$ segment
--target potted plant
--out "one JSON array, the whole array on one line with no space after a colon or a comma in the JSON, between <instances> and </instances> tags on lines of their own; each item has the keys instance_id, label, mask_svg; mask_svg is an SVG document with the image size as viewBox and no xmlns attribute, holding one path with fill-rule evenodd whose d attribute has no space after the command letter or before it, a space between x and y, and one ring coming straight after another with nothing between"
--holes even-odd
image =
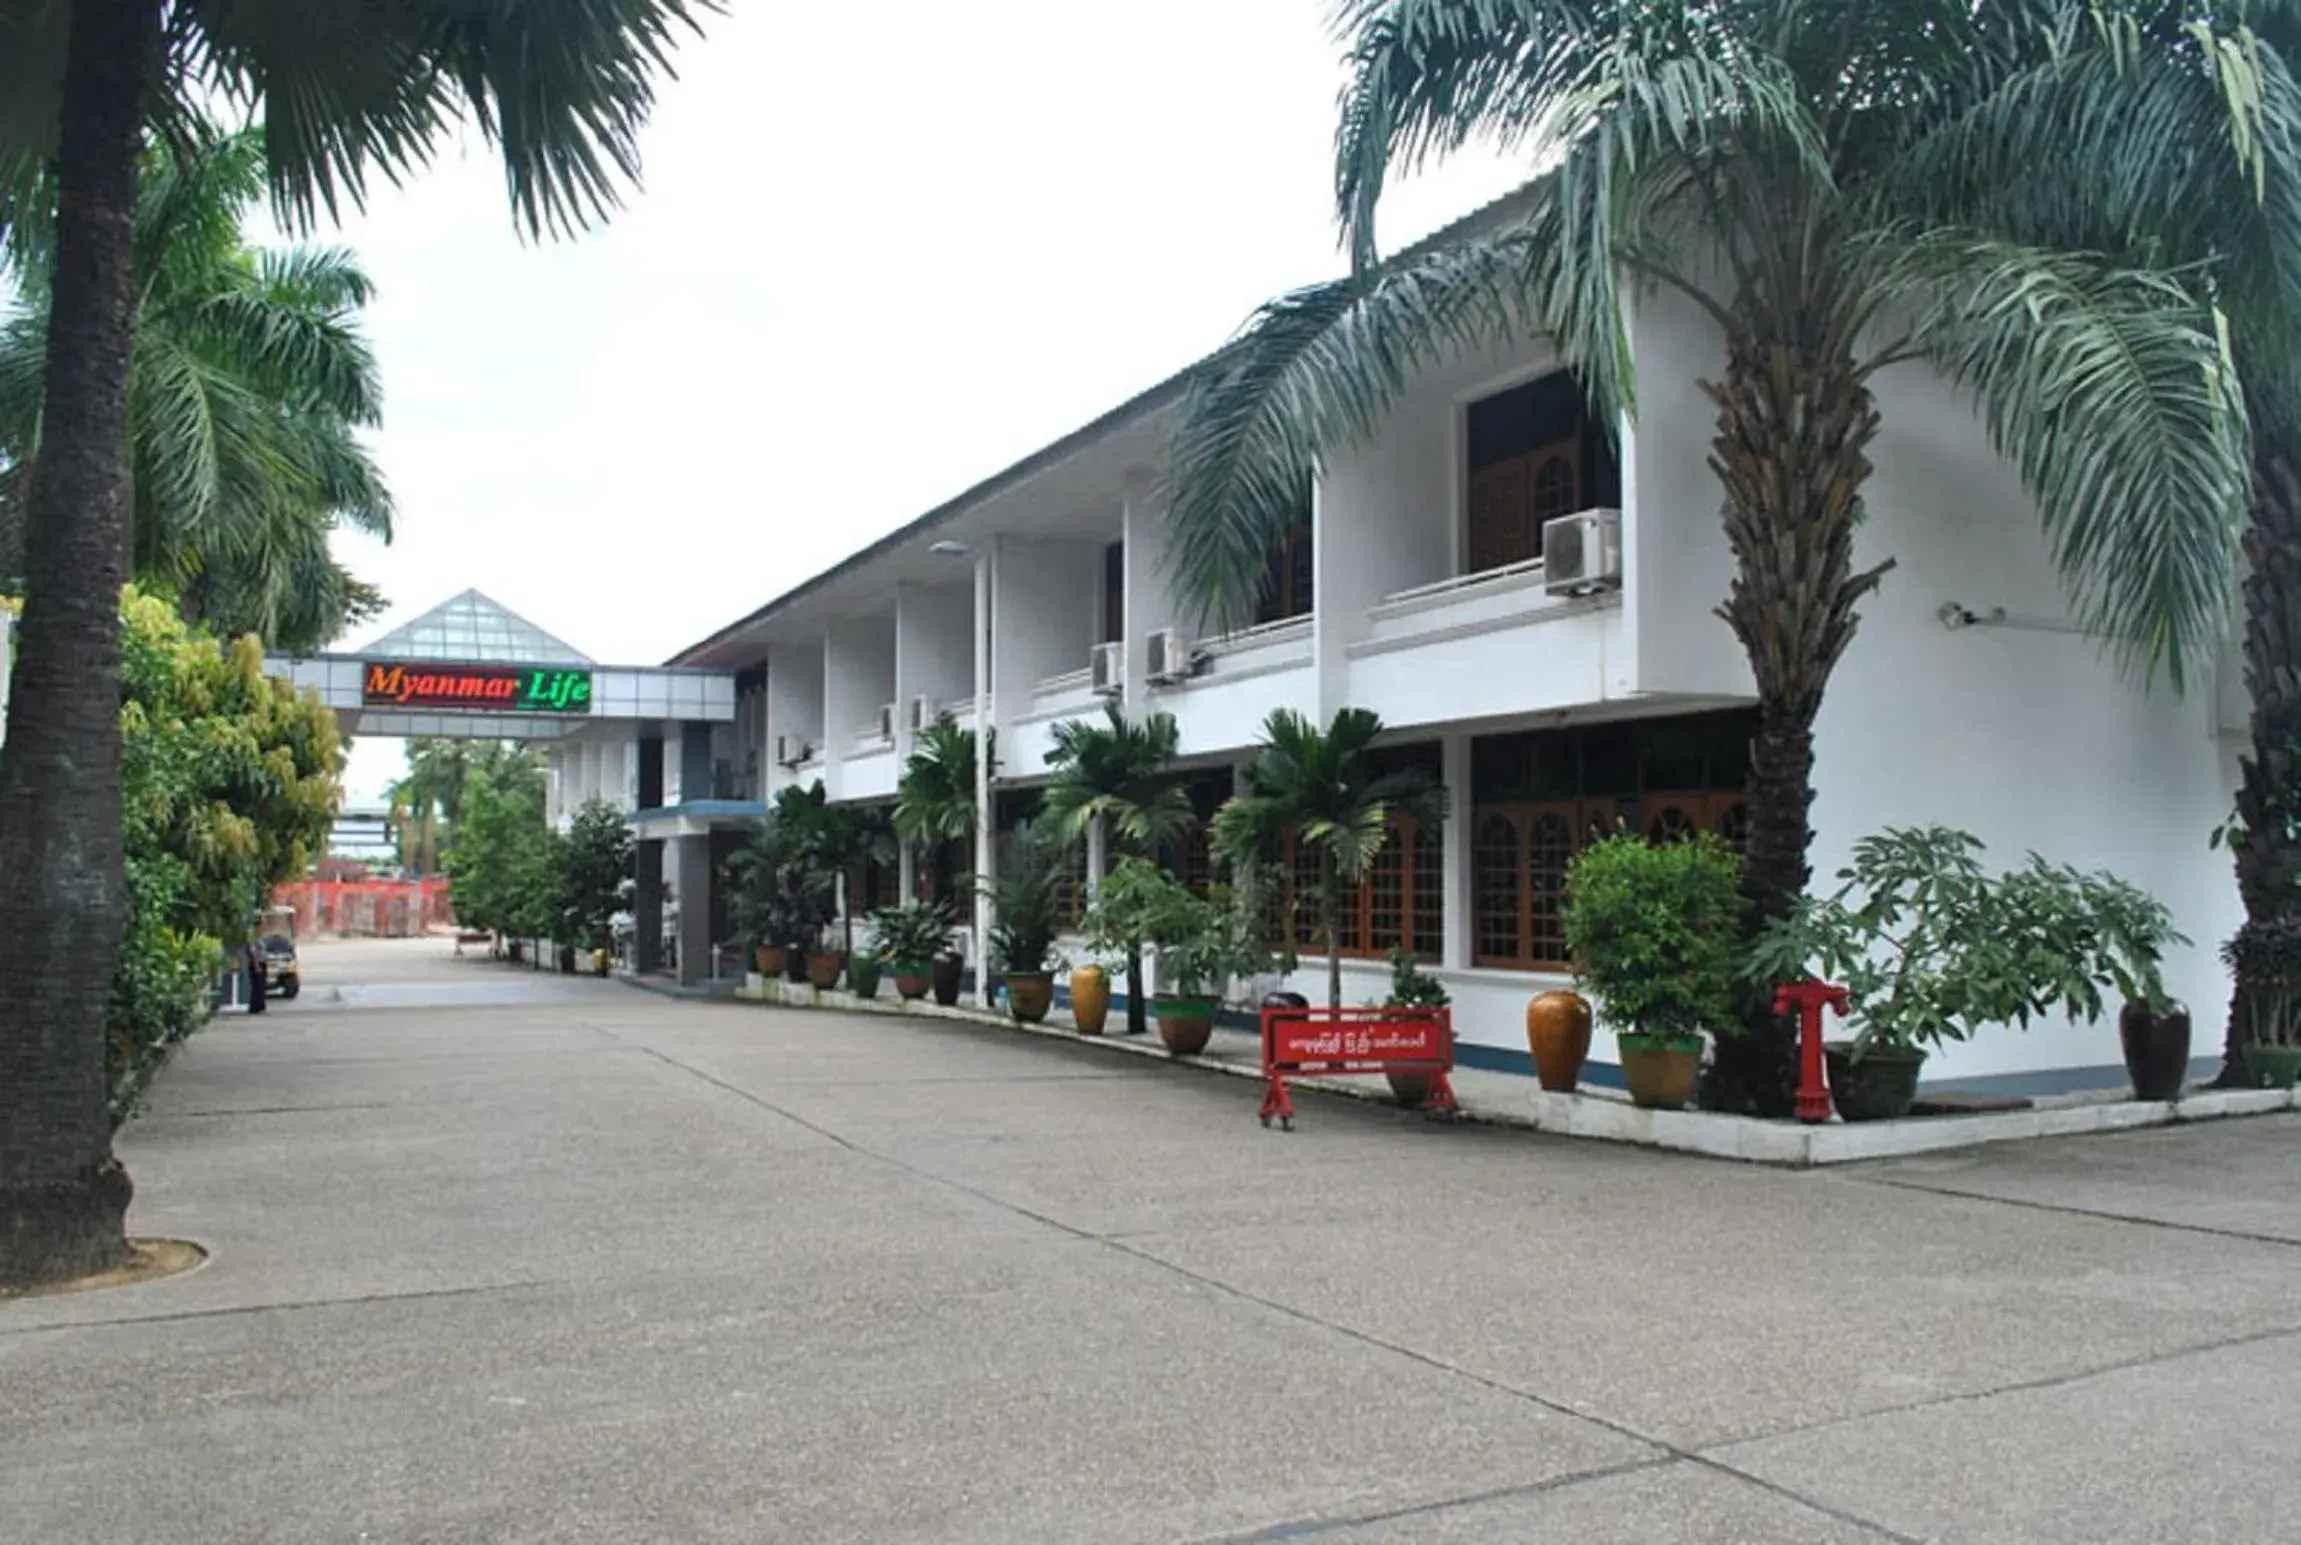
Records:
<instances>
[{"instance_id":1,"label":"potted plant","mask_svg":"<svg viewBox=\"0 0 2301 1545\"><path fill-rule=\"evenodd\" d=\"M1069 984L1071 1010L1075 1028L1082 1034L1099 1035L1104 1031L1111 997L1110 974L1102 964L1090 960L1078 964L1071 972Z\"/></svg>"},{"instance_id":2,"label":"potted plant","mask_svg":"<svg viewBox=\"0 0 2301 1545\"><path fill-rule=\"evenodd\" d=\"M846 969L846 956L837 943L844 936L837 923L823 925L817 930L814 947L806 954L806 974L809 984L818 990L829 990L837 985Z\"/></svg>"},{"instance_id":3,"label":"potted plant","mask_svg":"<svg viewBox=\"0 0 2301 1545\"><path fill-rule=\"evenodd\" d=\"M2188 1009L2165 993L2160 968L2167 948L2190 942L2173 925L2170 911L2152 896L2108 874L2082 874L2032 855L2027 867L2006 875L1995 891L2002 939L2015 939L2052 985L2050 995L2090 1021L2103 1012L2102 988L2113 990L2120 1000L2118 1023L2121 1052L2137 1099L2177 1100L2187 1080L2192 1029Z\"/></svg>"},{"instance_id":4,"label":"potted plant","mask_svg":"<svg viewBox=\"0 0 2301 1545\"><path fill-rule=\"evenodd\" d=\"M1204 1050L1209 1041L1226 981L1273 970L1274 957L1260 939L1260 918L1227 886L1213 886L1203 898L1148 859L1121 859L1105 879L1084 925L1091 948L1119 949L1131 938L1155 949L1158 987L1152 1006L1162 1041L1173 1055L1190 1055Z\"/></svg>"},{"instance_id":5,"label":"potted plant","mask_svg":"<svg viewBox=\"0 0 2301 1545\"><path fill-rule=\"evenodd\" d=\"M1450 994L1436 978L1421 969L1413 954L1401 945L1388 952L1392 976L1390 988L1383 1007L1424 1010L1448 1007L1451 1002ZM1438 1074L1431 1072L1387 1072L1386 1077L1395 1098L1404 1106L1418 1109L1428 1103L1436 1089Z\"/></svg>"},{"instance_id":6,"label":"potted plant","mask_svg":"<svg viewBox=\"0 0 2301 1545\"><path fill-rule=\"evenodd\" d=\"M882 971L882 962L879 955L870 950L858 950L848 959L847 974L850 990L860 999L875 999L879 987Z\"/></svg>"},{"instance_id":7,"label":"potted plant","mask_svg":"<svg viewBox=\"0 0 2301 1545\"><path fill-rule=\"evenodd\" d=\"M2178 937L2162 922L2121 943L2118 932L2133 929L2139 892L2106 874L2084 875L2033 858L2028 868L1994 881L1981 867L1979 839L1953 828L1889 829L1860 841L1829 898L1806 897L1761 933L1748 960L1753 983L1762 988L1815 975L1847 986L1856 1036L1824 1046L1833 1105L1847 1121L1893 1118L1908 1113L1928 1049L1946 1040L1966 1040L1987 1023L2027 1025L2034 1016L2061 1008L2085 1018L2099 1017L2103 989L2130 979L2146 998L2153 975L2148 938L2163 927L2157 948Z\"/></svg>"},{"instance_id":8,"label":"potted plant","mask_svg":"<svg viewBox=\"0 0 2301 1545\"><path fill-rule=\"evenodd\" d=\"M965 962L963 956L955 950L946 948L934 955L930 968L930 983L933 999L938 1006L952 1007L957 1005L962 991Z\"/></svg>"},{"instance_id":9,"label":"potted plant","mask_svg":"<svg viewBox=\"0 0 2301 1545\"><path fill-rule=\"evenodd\" d=\"M1617 1033L1624 1078L1635 1104L1652 1109L1682 1109L1699 1078L1707 1030L1732 1023L1742 908L1739 856L1713 833L1698 833L1690 840L1656 844L1626 831L1596 841L1576 856L1566 875L1565 939L1579 982Z\"/></svg>"},{"instance_id":10,"label":"potted plant","mask_svg":"<svg viewBox=\"0 0 2301 1545\"><path fill-rule=\"evenodd\" d=\"M2236 978L2241 1017L2240 1055L2247 1076L2257 1088L2291 1089L2301 1071L2301 919L2288 916L2246 921L2225 945L2221 954Z\"/></svg>"},{"instance_id":11,"label":"potted plant","mask_svg":"<svg viewBox=\"0 0 2301 1545\"><path fill-rule=\"evenodd\" d=\"M934 962L948 948L949 910L940 903L913 901L901 905L882 909L873 916L872 927L879 954L885 959L900 997L908 1002L925 997L932 984Z\"/></svg>"},{"instance_id":12,"label":"potted plant","mask_svg":"<svg viewBox=\"0 0 2301 1545\"><path fill-rule=\"evenodd\" d=\"M1052 1004L1056 936L1060 912L1058 892L1062 877L1061 854L1054 844L1024 821L1002 843L995 879L987 887L995 918L989 937L990 967L1001 975L1012 1016L1020 1023L1036 1023L1044 1019Z\"/></svg>"}]
</instances>

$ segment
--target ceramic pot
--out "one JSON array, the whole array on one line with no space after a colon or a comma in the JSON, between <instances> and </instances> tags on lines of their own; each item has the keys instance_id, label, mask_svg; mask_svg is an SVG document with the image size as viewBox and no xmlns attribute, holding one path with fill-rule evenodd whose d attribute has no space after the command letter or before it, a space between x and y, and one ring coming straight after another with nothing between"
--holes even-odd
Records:
<instances>
[{"instance_id":1,"label":"ceramic pot","mask_svg":"<svg viewBox=\"0 0 2301 1545\"><path fill-rule=\"evenodd\" d=\"M1074 971L1069 978L1070 1004L1076 1030L1083 1034L1098 1035L1103 1033L1109 1009L1111 991L1109 975L1099 967L1089 966Z\"/></svg>"},{"instance_id":2,"label":"ceramic pot","mask_svg":"<svg viewBox=\"0 0 2301 1545\"><path fill-rule=\"evenodd\" d=\"M786 970L788 950L783 946L759 945L754 950L755 967L761 976L771 978L783 975Z\"/></svg>"},{"instance_id":3,"label":"ceramic pot","mask_svg":"<svg viewBox=\"0 0 2301 1545\"><path fill-rule=\"evenodd\" d=\"M1155 994L1153 1008L1162 1042L1172 1055L1194 1055L1204 1051L1210 1039L1220 1001L1212 997L1162 993Z\"/></svg>"},{"instance_id":4,"label":"ceramic pot","mask_svg":"<svg viewBox=\"0 0 2301 1545\"><path fill-rule=\"evenodd\" d=\"M1649 1109L1682 1110L1690 1098L1700 1075L1704 1042L1700 1036L1650 1035L1631 1033L1617 1037L1625 1083L1636 1106Z\"/></svg>"},{"instance_id":5,"label":"ceramic pot","mask_svg":"<svg viewBox=\"0 0 2301 1545\"><path fill-rule=\"evenodd\" d=\"M2295 1087L2297 1076L2301 1076L2301 1046L2246 1043L2241 1048L2241 1058L2248 1077L2255 1088L2289 1090Z\"/></svg>"},{"instance_id":6,"label":"ceramic pot","mask_svg":"<svg viewBox=\"0 0 2301 1545\"><path fill-rule=\"evenodd\" d=\"M1034 973L1007 973L1003 980L1011 1014L1016 1021L1023 1023L1037 1023L1043 1020L1051 1008L1053 991L1052 973L1038 972Z\"/></svg>"},{"instance_id":7,"label":"ceramic pot","mask_svg":"<svg viewBox=\"0 0 2301 1545\"><path fill-rule=\"evenodd\" d=\"M2174 1002L2162 1013L2153 1012L2145 1002L2127 1001L2120 1010L2118 1024L2122 1053L2137 1100L2168 1101L2181 1097L2190 1061L2191 1021L2186 1006Z\"/></svg>"},{"instance_id":8,"label":"ceramic pot","mask_svg":"<svg viewBox=\"0 0 2301 1545\"><path fill-rule=\"evenodd\" d=\"M807 966L808 957L805 951L798 949L786 949L784 974L787 981L795 985L809 981Z\"/></svg>"},{"instance_id":9,"label":"ceramic pot","mask_svg":"<svg viewBox=\"0 0 2301 1545\"><path fill-rule=\"evenodd\" d=\"M1824 1043L1824 1056L1832 1102L1839 1116L1848 1122L1906 1117L1916 1097L1916 1088L1927 1051L1913 1047L1876 1046L1856 1061L1852 1041Z\"/></svg>"},{"instance_id":10,"label":"ceramic pot","mask_svg":"<svg viewBox=\"0 0 2301 1545\"><path fill-rule=\"evenodd\" d=\"M960 955L946 954L935 958L930 967L930 979L933 998L939 1006L950 1007L957 1006L961 991L964 963Z\"/></svg>"},{"instance_id":11,"label":"ceramic pot","mask_svg":"<svg viewBox=\"0 0 2301 1545\"><path fill-rule=\"evenodd\" d=\"M816 990L832 989L838 982L846 964L845 957L837 951L820 951L807 954L805 963L806 979Z\"/></svg>"},{"instance_id":12,"label":"ceramic pot","mask_svg":"<svg viewBox=\"0 0 2301 1545\"><path fill-rule=\"evenodd\" d=\"M891 964L891 974L900 998L906 1001L914 1001L926 996L932 984L932 969L929 963L915 961L898 961Z\"/></svg>"},{"instance_id":13,"label":"ceramic pot","mask_svg":"<svg viewBox=\"0 0 2301 1545\"><path fill-rule=\"evenodd\" d=\"M557 952L557 966L561 974L576 974L576 949L572 946L561 946Z\"/></svg>"},{"instance_id":14,"label":"ceramic pot","mask_svg":"<svg viewBox=\"0 0 2301 1545\"><path fill-rule=\"evenodd\" d=\"M1428 1103L1436 1089L1437 1074L1428 1072L1392 1072L1385 1075L1394 1097L1400 1105L1410 1109L1419 1109Z\"/></svg>"},{"instance_id":15,"label":"ceramic pot","mask_svg":"<svg viewBox=\"0 0 2301 1545\"><path fill-rule=\"evenodd\" d=\"M1542 1089L1553 1092L1570 1093L1576 1091L1592 1037L1592 1012L1588 1000L1576 992L1560 990L1542 993L1530 1001L1525 1012L1527 1038Z\"/></svg>"},{"instance_id":16,"label":"ceramic pot","mask_svg":"<svg viewBox=\"0 0 2301 1545\"><path fill-rule=\"evenodd\" d=\"M850 989L858 998L871 999L876 997L882 975L882 964L875 955L858 954L850 958L847 975Z\"/></svg>"}]
</instances>

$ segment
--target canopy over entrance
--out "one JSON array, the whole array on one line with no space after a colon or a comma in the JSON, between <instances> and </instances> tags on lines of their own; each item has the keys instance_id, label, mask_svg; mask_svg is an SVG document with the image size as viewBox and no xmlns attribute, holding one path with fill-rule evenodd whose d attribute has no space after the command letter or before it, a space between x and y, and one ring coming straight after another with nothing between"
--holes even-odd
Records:
<instances>
[{"instance_id":1,"label":"canopy over entrance","mask_svg":"<svg viewBox=\"0 0 2301 1545\"><path fill-rule=\"evenodd\" d=\"M348 735L536 741L563 738L604 721L732 721L736 710L735 676L728 672L602 665L476 590L468 590L356 651L306 657L268 656L267 670L318 692Z\"/></svg>"}]
</instances>

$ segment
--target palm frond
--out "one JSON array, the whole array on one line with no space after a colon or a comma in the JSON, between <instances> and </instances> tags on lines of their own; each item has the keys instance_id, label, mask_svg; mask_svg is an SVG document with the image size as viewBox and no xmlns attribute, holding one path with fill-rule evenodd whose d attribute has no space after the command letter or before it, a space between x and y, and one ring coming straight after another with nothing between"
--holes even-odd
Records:
<instances>
[{"instance_id":1,"label":"palm frond","mask_svg":"<svg viewBox=\"0 0 2301 1545\"><path fill-rule=\"evenodd\" d=\"M1879 232L1866 248L1874 292L1914 311L1910 346L1975 393L1993 446L2018 470L2039 506L2047 538L2081 620L2146 669L2162 666L2177 689L2186 682L2192 660L2223 637L2231 607L2234 557L2247 501L2247 422L2244 398L2214 313L2177 278L1947 229Z\"/></svg>"}]
</instances>

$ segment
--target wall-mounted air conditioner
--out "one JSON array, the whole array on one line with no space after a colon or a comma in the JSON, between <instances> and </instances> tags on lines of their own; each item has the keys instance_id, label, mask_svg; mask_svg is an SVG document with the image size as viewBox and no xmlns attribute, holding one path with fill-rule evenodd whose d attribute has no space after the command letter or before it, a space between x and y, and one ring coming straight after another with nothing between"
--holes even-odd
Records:
<instances>
[{"instance_id":1,"label":"wall-mounted air conditioner","mask_svg":"<svg viewBox=\"0 0 2301 1545\"><path fill-rule=\"evenodd\" d=\"M1187 679L1191 671L1191 649L1188 639L1180 629L1170 627L1151 632L1146 638L1145 674L1149 681L1155 683L1172 683Z\"/></svg>"},{"instance_id":2,"label":"wall-mounted air conditioner","mask_svg":"<svg viewBox=\"0 0 2301 1545\"><path fill-rule=\"evenodd\" d=\"M1552 595L1586 595L1619 587L1622 574L1619 510L1593 509L1546 521L1543 527L1543 568L1545 592Z\"/></svg>"},{"instance_id":3,"label":"wall-mounted air conditioner","mask_svg":"<svg viewBox=\"0 0 2301 1545\"><path fill-rule=\"evenodd\" d=\"M789 769L803 765L810 757L812 750L804 736L792 734L778 734L775 739L775 760L779 766Z\"/></svg>"},{"instance_id":4,"label":"wall-mounted air conditioner","mask_svg":"<svg viewBox=\"0 0 2301 1545\"><path fill-rule=\"evenodd\" d=\"M885 703L878 706L874 722L874 734L878 739L892 742L895 734L897 707L895 703Z\"/></svg>"},{"instance_id":5,"label":"wall-mounted air conditioner","mask_svg":"<svg viewBox=\"0 0 2301 1545\"><path fill-rule=\"evenodd\" d=\"M915 734L931 730L941 715L936 700L924 695L913 698L910 707L909 728Z\"/></svg>"},{"instance_id":6,"label":"wall-mounted air conditioner","mask_svg":"<svg viewBox=\"0 0 2301 1545\"><path fill-rule=\"evenodd\" d=\"M1099 695L1116 696L1124 692L1124 645L1118 642L1106 642L1094 645L1090 657L1090 678L1092 690Z\"/></svg>"}]
</instances>

